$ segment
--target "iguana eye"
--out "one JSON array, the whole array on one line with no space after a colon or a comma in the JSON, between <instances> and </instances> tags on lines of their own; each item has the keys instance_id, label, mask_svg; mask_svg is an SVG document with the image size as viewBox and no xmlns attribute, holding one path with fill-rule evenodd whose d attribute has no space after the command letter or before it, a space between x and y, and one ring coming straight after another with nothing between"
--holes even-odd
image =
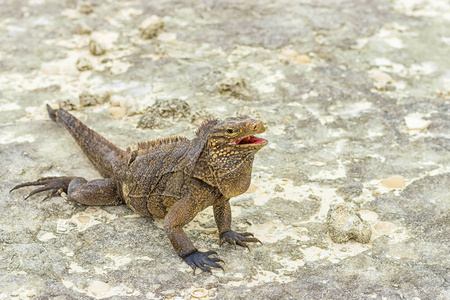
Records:
<instances>
[{"instance_id":1,"label":"iguana eye","mask_svg":"<svg viewBox=\"0 0 450 300\"><path fill-rule=\"evenodd\" d=\"M229 134L233 134L234 132L235 131L231 128L226 129L226 132Z\"/></svg>"}]
</instances>

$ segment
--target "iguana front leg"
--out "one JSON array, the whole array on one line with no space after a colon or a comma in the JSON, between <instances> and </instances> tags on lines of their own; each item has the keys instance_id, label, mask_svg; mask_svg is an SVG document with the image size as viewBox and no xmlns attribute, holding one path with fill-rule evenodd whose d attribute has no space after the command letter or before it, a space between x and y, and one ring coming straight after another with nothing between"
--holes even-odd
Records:
<instances>
[{"instance_id":1,"label":"iguana front leg","mask_svg":"<svg viewBox=\"0 0 450 300\"><path fill-rule=\"evenodd\" d=\"M215 220L218 227L220 239L220 245L226 242L236 246L236 244L243 247L250 249L247 244L249 242L262 242L253 236L253 234L248 232L240 233L231 230L231 218L232 220L231 211L231 207L228 198L228 200L222 202L213 206Z\"/></svg>"},{"instance_id":2,"label":"iguana front leg","mask_svg":"<svg viewBox=\"0 0 450 300\"><path fill-rule=\"evenodd\" d=\"M189 197L186 197L175 203L170 209L164 220L164 227L171 242L178 255L195 271L198 266L202 271L211 272L210 267L219 268L223 268L217 262L224 262L218 258L209 256L217 253L214 251L201 252L196 249L192 242L188 238L182 227L190 222L195 217L198 212L192 204L194 200Z\"/></svg>"}]
</instances>

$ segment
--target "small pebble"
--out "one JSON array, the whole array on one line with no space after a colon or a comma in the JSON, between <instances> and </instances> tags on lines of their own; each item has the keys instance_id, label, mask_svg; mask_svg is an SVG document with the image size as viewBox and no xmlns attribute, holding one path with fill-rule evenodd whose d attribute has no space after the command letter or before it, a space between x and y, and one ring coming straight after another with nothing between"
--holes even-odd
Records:
<instances>
[{"instance_id":1,"label":"small pebble","mask_svg":"<svg viewBox=\"0 0 450 300\"><path fill-rule=\"evenodd\" d=\"M209 278L203 282L205 288L208 289L217 288L219 284L219 280L215 277L211 277ZM210 292L209 295L211 296Z\"/></svg>"},{"instance_id":2,"label":"small pebble","mask_svg":"<svg viewBox=\"0 0 450 300\"><path fill-rule=\"evenodd\" d=\"M139 30L141 34L141 38L146 39L150 39L160 34L162 31L164 27L164 23L159 16L153 15L143 21L139 27Z\"/></svg>"},{"instance_id":3,"label":"small pebble","mask_svg":"<svg viewBox=\"0 0 450 300\"><path fill-rule=\"evenodd\" d=\"M299 63L304 64L310 63L311 61L310 57L306 55L298 55L294 60Z\"/></svg>"},{"instance_id":4,"label":"small pebble","mask_svg":"<svg viewBox=\"0 0 450 300\"><path fill-rule=\"evenodd\" d=\"M369 77L374 81L374 85L376 89L381 90L385 89L385 88L388 84L392 82L392 80L391 76L377 69L374 69L369 71Z\"/></svg>"},{"instance_id":5,"label":"small pebble","mask_svg":"<svg viewBox=\"0 0 450 300\"><path fill-rule=\"evenodd\" d=\"M308 198L312 200L321 201L322 199L323 198L317 195L311 194L309 194Z\"/></svg>"},{"instance_id":6,"label":"small pebble","mask_svg":"<svg viewBox=\"0 0 450 300\"><path fill-rule=\"evenodd\" d=\"M76 104L71 101L73 100L67 99L63 100L58 100L59 107L63 109L69 111L74 110L78 109L77 108Z\"/></svg>"},{"instance_id":7,"label":"small pebble","mask_svg":"<svg viewBox=\"0 0 450 300\"><path fill-rule=\"evenodd\" d=\"M127 115L127 109L124 107L119 106L121 107L119 107L110 107L109 109L109 113L115 117L117 118L121 118Z\"/></svg>"},{"instance_id":8,"label":"small pebble","mask_svg":"<svg viewBox=\"0 0 450 300\"><path fill-rule=\"evenodd\" d=\"M296 62L302 64L310 63L311 61L310 57L308 55L300 54L294 50L292 49L284 49L281 54L286 57L293 59Z\"/></svg>"},{"instance_id":9,"label":"small pebble","mask_svg":"<svg viewBox=\"0 0 450 300\"><path fill-rule=\"evenodd\" d=\"M10 296L13 297L18 297L19 295L19 291L14 291L10 293Z\"/></svg>"},{"instance_id":10,"label":"small pebble","mask_svg":"<svg viewBox=\"0 0 450 300\"><path fill-rule=\"evenodd\" d=\"M277 184L278 185L275 185L274 191L277 192L284 192L284 188Z\"/></svg>"},{"instance_id":11,"label":"small pebble","mask_svg":"<svg viewBox=\"0 0 450 300\"><path fill-rule=\"evenodd\" d=\"M380 189L376 189L372 191L373 196L374 195L378 195L382 194L382 191Z\"/></svg>"},{"instance_id":12,"label":"small pebble","mask_svg":"<svg viewBox=\"0 0 450 300\"><path fill-rule=\"evenodd\" d=\"M176 295L176 291L172 289L168 290L166 290L161 292L162 295L166 297L172 297Z\"/></svg>"},{"instance_id":13,"label":"small pebble","mask_svg":"<svg viewBox=\"0 0 450 300\"><path fill-rule=\"evenodd\" d=\"M60 66L59 66L55 64L46 64L42 66L41 69L42 72L47 75L56 75L60 73Z\"/></svg>"},{"instance_id":14,"label":"small pebble","mask_svg":"<svg viewBox=\"0 0 450 300\"><path fill-rule=\"evenodd\" d=\"M286 50L282 50L282 55L287 56L285 57L290 57L294 58L299 55L298 54L295 50L291 49L284 49Z\"/></svg>"},{"instance_id":15,"label":"small pebble","mask_svg":"<svg viewBox=\"0 0 450 300\"><path fill-rule=\"evenodd\" d=\"M110 105L115 106L120 106L121 102L123 98L124 97L122 97L118 95L114 94L115 95L111 95L110 100Z\"/></svg>"},{"instance_id":16,"label":"small pebble","mask_svg":"<svg viewBox=\"0 0 450 300\"><path fill-rule=\"evenodd\" d=\"M158 36L158 40L162 41L167 43L172 42L176 40L177 36L175 33L169 33L163 32Z\"/></svg>"},{"instance_id":17,"label":"small pebble","mask_svg":"<svg viewBox=\"0 0 450 300\"><path fill-rule=\"evenodd\" d=\"M105 293L109 291L111 287L110 286L109 284L101 281L93 281L91 285L89 286L88 290L95 296L100 296Z\"/></svg>"},{"instance_id":18,"label":"small pebble","mask_svg":"<svg viewBox=\"0 0 450 300\"><path fill-rule=\"evenodd\" d=\"M80 216L76 218L82 223L89 223L91 219L89 216Z\"/></svg>"},{"instance_id":19,"label":"small pebble","mask_svg":"<svg viewBox=\"0 0 450 300\"><path fill-rule=\"evenodd\" d=\"M352 198L351 201L357 204L362 204L364 201L365 200L361 197L354 197L356 198Z\"/></svg>"},{"instance_id":20,"label":"small pebble","mask_svg":"<svg viewBox=\"0 0 450 300\"><path fill-rule=\"evenodd\" d=\"M354 205L346 203L339 203L341 204L332 205L328 211L327 222L328 231L331 239L336 243L344 243L351 239L361 243L367 243L371 240L372 231L369 223L361 218L361 216L356 212L357 207Z\"/></svg>"},{"instance_id":21,"label":"small pebble","mask_svg":"<svg viewBox=\"0 0 450 300\"><path fill-rule=\"evenodd\" d=\"M216 296L216 292L214 290L210 290L212 291L209 291L209 297L210 299L214 299Z\"/></svg>"},{"instance_id":22,"label":"small pebble","mask_svg":"<svg viewBox=\"0 0 450 300\"><path fill-rule=\"evenodd\" d=\"M374 227L377 231L383 234L388 234L394 232L397 228L398 227L394 224L390 222L378 222Z\"/></svg>"},{"instance_id":23,"label":"small pebble","mask_svg":"<svg viewBox=\"0 0 450 300\"><path fill-rule=\"evenodd\" d=\"M189 292L192 297L195 298L203 298L207 296L209 291L203 288L198 288Z\"/></svg>"},{"instance_id":24,"label":"small pebble","mask_svg":"<svg viewBox=\"0 0 450 300\"><path fill-rule=\"evenodd\" d=\"M17 276L21 276L29 274L28 273L24 271L20 271L16 273Z\"/></svg>"},{"instance_id":25,"label":"small pebble","mask_svg":"<svg viewBox=\"0 0 450 300\"><path fill-rule=\"evenodd\" d=\"M76 28L76 30L77 34L82 35L84 35L91 34L93 30L88 24L82 21L79 21L79 23Z\"/></svg>"},{"instance_id":26,"label":"small pebble","mask_svg":"<svg viewBox=\"0 0 450 300\"><path fill-rule=\"evenodd\" d=\"M405 119L406 126L409 131L414 130L424 130L428 128L431 123L430 121L419 118L420 117L407 116Z\"/></svg>"},{"instance_id":27,"label":"small pebble","mask_svg":"<svg viewBox=\"0 0 450 300\"><path fill-rule=\"evenodd\" d=\"M83 57L82 57L77 60L76 65L77 69L81 72L91 70L93 69L93 67L90 61L87 59Z\"/></svg>"},{"instance_id":28,"label":"small pebble","mask_svg":"<svg viewBox=\"0 0 450 300\"><path fill-rule=\"evenodd\" d=\"M218 230L216 229L208 229L203 232L208 235L214 234L217 234L218 232Z\"/></svg>"},{"instance_id":29,"label":"small pebble","mask_svg":"<svg viewBox=\"0 0 450 300\"><path fill-rule=\"evenodd\" d=\"M144 114L140 119L138 123L138 128L159 128L161 129L165 127L169 124L168 120L177 121L187 118L191 116L191 109L188 103L183 100L178 99L162 100L158 99L152 106L148 106Z\"/></svg>"},{"instance_id":30,"label":"small pebble","mask_svg":"<svg viewBox=\"0 0 450 300\"><path fill-rule=\"evenodd\" d=\"M87 0L80 0L78 3L77 8L80 13L85 14L89 14L93 12L93 8L91 2Z\"/></svg>"},{"instance_id":31,"label":"small pebble","mask_svg":"<svg viewBox=\"0 0 450 300\"><path fill-rule=\"evenodd\" d=\"M90 40L89 45L89 50L92 55L99 56L104 54L105 53L105 49L104 48L98 41L94 40Z\"/></svg>"},{"instance_id":32,"label":"small pebble","mask_svg":"<svg viewBox=\"0 0 450 300\"><path fill-rule=\"evenodd\" d=\"M79 96L79 100L80 106L91 106L99 104L102 104L109 101L111 97L111 93L108 91L103 94L91 94L87 92L82 92Z\"/></svg>"},{"instance_id":33,"label":"small pebble","mask_svg":"<svg viewBox=\"0 0 450 300\"><path fill-rule=\"evenodd\" d=\"M257 187L255 184L251 183L250 184L250 185L247 191L245 192L248 193L254 193L256 191Z\"/></svg>"},{"instance_id":34,"label":"small pebble","mask_svg":"<svg viewBox=\"0 0 450 300\"><path fill-rule=\"evenodd\" d=\"M391 188L402 188L406 186L406 183L404 177L400 175L395 175L388 178L386 178L382 180L382 184L384 187Z\"/></svg>"},{"instance_id":35,"label":"small pebble","mask_svg":"<svg viewBox=\"0 0 450 300\"><path fill-rule=\"evenodd\" d=\"M56 237L53 233L49 232L46 232L48 233L45 233L39 237L38 236L38 240L45 242L51 239L56 238Z\"/></svg>"},{"instance_id":36,"label":"small pebble","mask_svg":"<svg viewBox=\"0 0 450 300\"><path fill-rule=\"evenodd\" d=\"M362 219L370 223L375 223L378 218L379 217L377 213L369 210L360 210L359 213Z\"/></svg>"},{"instance_id":37,"label":"small pebble","mask_svg":"<svg viewBox=\"0 0 450 300\"><path fill-rule=\"evenodd\" d=\"M228 97L231 97L243 100L251 100L258 97L257 93L251 89L247 82L245 78L240 75L234 75L225 78L221 81L216 83L216 88L219 93Z\"/></svg>"},{"instance_id":38,"label":"small pebble","mask_svg":"<svg viewBox=\"0 0 450 300\"><path fill-rule=\"evenodd\" d=\"M26 294L28 298L32 298L36 296L36 293L34 291L30 290L26 292Z\"/></svg>"},{"instance_id":39,"label":"small pebble","mask_svg":"<svg viewBox=\"0 0 450 300\"><path fill-rule=\"evenodd\" d=\"M134 98L129 97L125 97L120 100L120 106L126 108L128 110L129 110L134 107L135 107L135 103L133 99Z\"/></svg>"}]
</instances>

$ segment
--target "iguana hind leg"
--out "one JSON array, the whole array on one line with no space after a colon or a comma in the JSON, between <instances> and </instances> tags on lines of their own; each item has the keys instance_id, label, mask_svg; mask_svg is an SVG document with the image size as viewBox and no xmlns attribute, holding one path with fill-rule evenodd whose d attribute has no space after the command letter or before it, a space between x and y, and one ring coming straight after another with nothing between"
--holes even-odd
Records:
<instances>
[{"instance_id":1,"label":"iguana hind leg","mask_svg":"<svg viewBox=\"0 0 450 300\"><path fill-rule=\"evenodd\" d=\"M99 179L88 182L86 179L79 177L45 177L36 181L23 183L15 186L11 191L24 187L31 186L42 186L32 191L26 198L41 192L47 192L47 198L59 195L63 192L67 193L68 199L85 205L118 205L125 204L118 191L117 182L112 179Z\"/></svg>"}]
</instances>

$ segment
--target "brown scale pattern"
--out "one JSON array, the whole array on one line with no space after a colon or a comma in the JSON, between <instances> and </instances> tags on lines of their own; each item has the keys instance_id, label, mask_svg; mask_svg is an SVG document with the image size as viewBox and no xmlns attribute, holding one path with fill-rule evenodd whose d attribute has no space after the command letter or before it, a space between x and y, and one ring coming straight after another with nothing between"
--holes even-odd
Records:
<instances>
[{"instance_id":1,"label":"brown scale pattern","mask_svg":"<svg viewBox=\"0 0 450 300\"><path fill-rule=\"evenodd\" d=\"M242 139L264 131L263 123L245 116L234 118L228 118L222 121L210 119L203 122L196 132L196 137L191 140L184 137L173 137L138 143L136 148L129 147L124 151L118 148L63 109L53 110L48 106L49 116L55 121L63 124L104 178L95 180L89 182L82 177L60 177L42 178L34 182L29 182L17 185L14 189L30 186L43 185L29 194L46 191L48 198L66 191L69 199L86 205L113 205L126 204L134 211L144 216L164 218L164 228L175 250L194 270L198 267L208 272L212 268L221 268L220 259L212 256L216 252L210 251L204 253L197 250L182 228L207 206L212 206L221 241L246 247L248 242L259 242L249 233L237 233L231 229L231 210L229 199L245 192L250 184L253 160L256 152L266 145L267 141L257 138L251 138L259 142L252 144L239 144Z\"/></svg>"}]
</instances>

